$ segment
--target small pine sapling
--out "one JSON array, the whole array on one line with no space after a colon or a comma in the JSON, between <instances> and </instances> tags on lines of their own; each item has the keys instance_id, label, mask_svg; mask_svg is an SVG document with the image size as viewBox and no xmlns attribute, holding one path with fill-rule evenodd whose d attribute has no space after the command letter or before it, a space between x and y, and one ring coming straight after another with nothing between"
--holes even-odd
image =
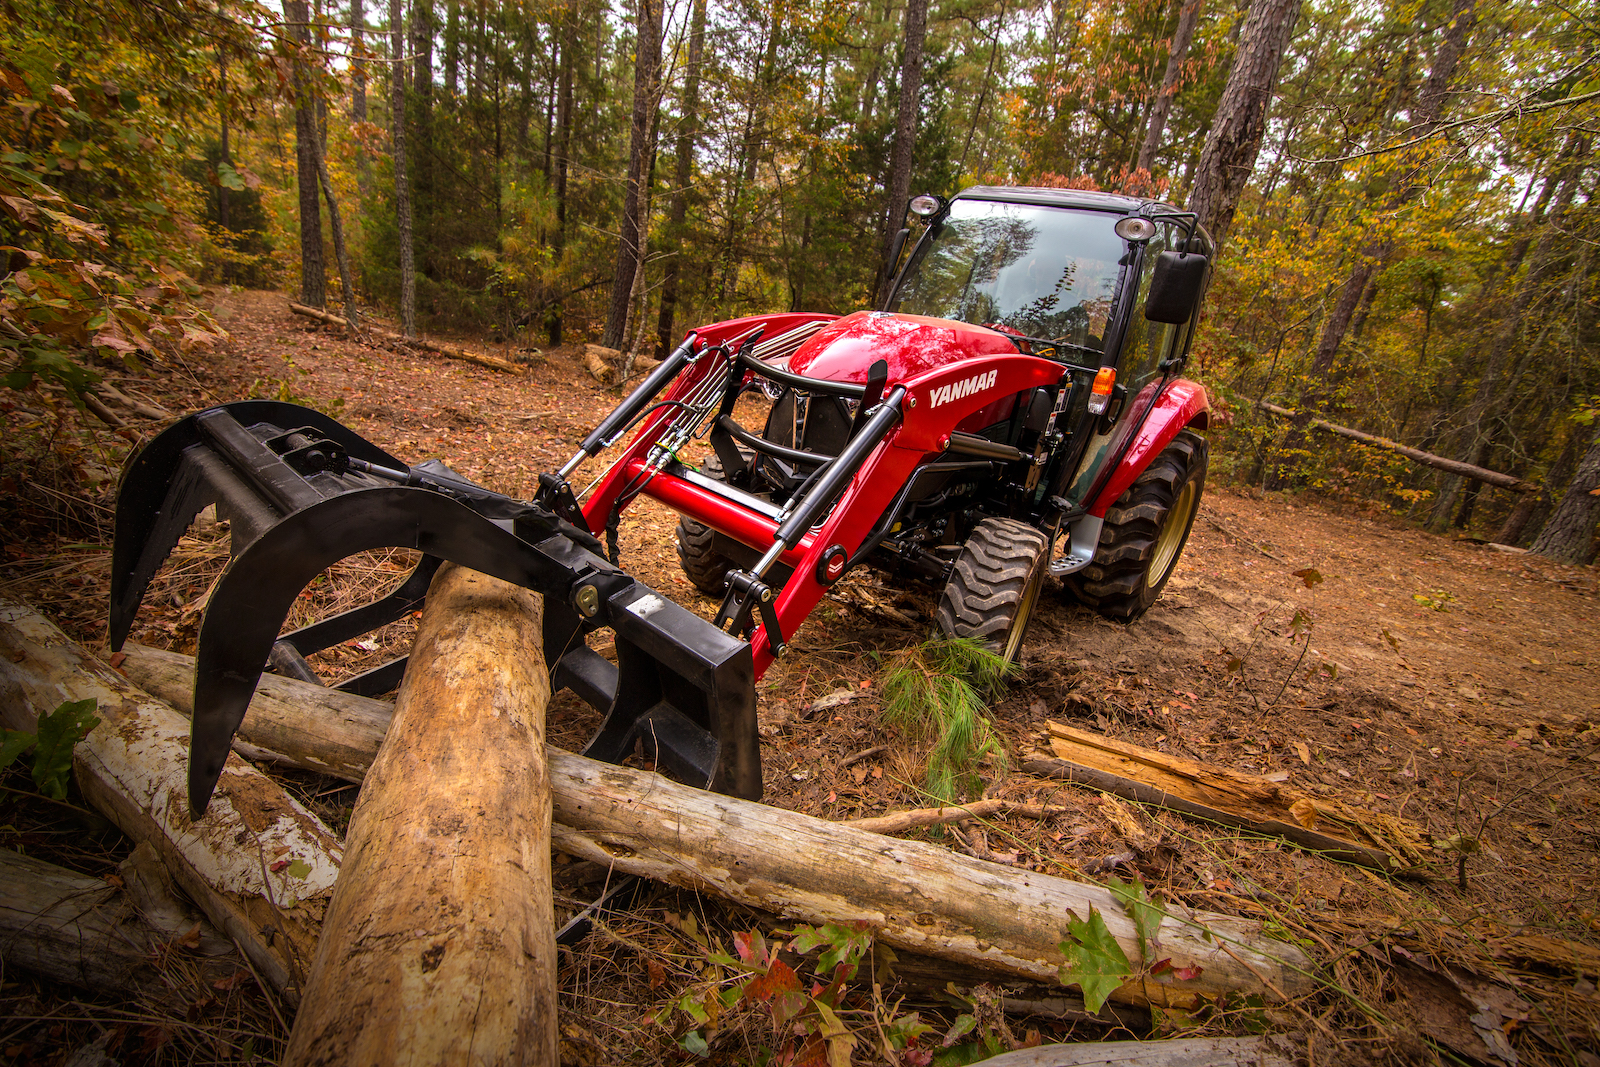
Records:
<instances>
[{"instance_id":1,"label":"small pine sapling","mask_svg":"<svg viewBox=\"0 0 1600 1067\"><path fill-rule=\"evenodd\" d=\"M894 656L885 670L882 683L885 717L889 723L933 742L928 759L926 789L943 802L956 802L959 790L975 786L977 763L990 755L1004 761L1004 751L986 714L988 702L1003 692L1005 680L1016 668L972 638L934 638Z\"/></svg>"}]
</instances>

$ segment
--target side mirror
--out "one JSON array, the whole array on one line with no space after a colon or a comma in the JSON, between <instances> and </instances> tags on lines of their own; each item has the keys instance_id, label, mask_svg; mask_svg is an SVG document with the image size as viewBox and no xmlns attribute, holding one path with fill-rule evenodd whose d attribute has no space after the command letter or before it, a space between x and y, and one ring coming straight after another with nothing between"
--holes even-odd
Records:
<instances>
[{"instance_id":1,"label":"side mirror","mask_svg":"<svg viewBox=\"0 0 1600 1067\"><path fill-rule=\"evenodd\" d=\"M1196 307L1204 286L1208 261L1206 256L1196 253L1183 253L1175 251L1163 251L1158 256L1154 269L1144 311L1145 317L1152 321L1171 324L1182 324L1188 322Z\"/></svg>"}]
</instances>

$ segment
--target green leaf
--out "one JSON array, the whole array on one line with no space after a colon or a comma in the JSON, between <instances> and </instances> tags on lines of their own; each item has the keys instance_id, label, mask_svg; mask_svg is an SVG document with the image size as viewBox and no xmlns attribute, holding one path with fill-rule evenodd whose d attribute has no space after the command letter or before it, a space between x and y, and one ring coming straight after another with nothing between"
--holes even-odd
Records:
<instances>
[{"instance_id":1,"label":"green leaf","mask_svg":"<svg viewBox=\"0 0 1600 1067\"><path fill-rule=\"evenodd\" d=\"M1132 968L1122 947L1111 934L1098 910L1091 907L1088 921L1083 921L1073 915L1068 924L1069 939L1061 942L1059 947L1068 962L1060 970L1060 979L1063 985L1078 985L1083 993L1086 1009L1097 1013L1110 995L1131 977Z\"/></svg>"},{"instance_id":2,"label":"green leaf","mask_svg":"<svg viewBox=\"0 0 1600 1067\"><path fill-rule=\"evenodd\" d=\"M698 1030L691 1030L681 1038L679 1044L686 1051L698 1057L703 1058L707 1057L709 1053L709 1048L705 1039Z\"/></svg>"},{"instance_id":3,"label":"green leaf","mask_svg":"<svg viewBox=\"0 0 1600 1067\"><path fill-rule=\"evenodd\" d=\"M1149 947L1157 945L1159 929L1166 913L1161 901L1150 897L1136 874L1131 883L1123 882L1119 877L1113 877L1108 884L1108 888L1117 899L1134 923L1141 940L1141 952L1147 952Z\"/></svg>"},{"instance_id":4,"label":"green leaf","mask_svg":"<svg viewBox=\"0 0 1600 1067\"><path fill-rule=\"evenodd\" d=\"M303 879L312 873L313 868L303 860L296 858L286 869L286 873L291 877Z\"/></svg>"},{"instance_id":5,"label":"green leaf","mask_svg":"<svg viewBox=\"0 0 1600 1067\"><path fill-rule=\"evenodd\" d=\"M56 800L65 799L71 774L73 747L101 720L94 715L96 700L90 699L62 703L54 712L40 716L37 729L38 745L34 755L33 778L42 793Z\"/></svg>"},{"instance_id":6,"label":"green leaf","mask_svg":"<svg viewBox=\"0 0 1600 1067\"><path fill-rule=\"evenodd\" d=\"M38 739L34 733L6 729L0 736L0 770L8 767L20 756L32 748Z\"/></svg>"}]
</instances>

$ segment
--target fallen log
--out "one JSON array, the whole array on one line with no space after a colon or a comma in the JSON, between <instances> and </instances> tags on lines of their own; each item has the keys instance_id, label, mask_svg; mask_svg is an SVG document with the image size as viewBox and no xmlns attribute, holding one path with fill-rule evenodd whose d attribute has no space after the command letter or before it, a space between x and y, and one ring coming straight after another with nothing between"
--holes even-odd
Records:
<instances>
[{"instance_id":1,"label":"fallen log","mask_svg":"<svg viewBox=\"0 0 1600 1067\"><path fill-rule=\"evenodd\" d=\"M661 777L552 750L548 754L554 809L553 845L559 850L613 869L707 892L806 923L867 921L881 940L895 947L1032 982L1058 985L1067 910L1087 919L1091 907L1099 911L1131 960L1139 960L1138 936L1119 903L1102 887L970 859L935 846L889 838L825 820L678 785ZM1201 975L1193 982L1131 981L1112 997L1123 1004L1185 1007L1224 991L1295 996L1311 989L1310 962L1298 948L1266 938L1259 923L1227 916L1175 910L1161 926L1162 951L1179 967L1200 963ZM318 687L286 680L272 692L258 692L239 732L248 741L259 723L274 721L274 729L316 733L319 719L296 709L295 695ZM367 700L375 714L384 706Z\"/></svg>"},{"instance_id":2,"label":"fallen log","mask_svg":"<svg viewBox=\"0 0 1600 1067\"><path fill-rule=\"evenodd\" d=\"M231 943L204 936L204 925L195 917L188 928L178 929L161 921L182 910L176 901L136 901L133 892L115 887L104 879L86 876L9 850L0 850L0 957L8 968L20 968L52 980L101 993L110 992L180 1013L206 993L208 983L228 979L246 967ZM124 879L137 878L136 869L125 868Z\"/></svg>"},{"instance_id":3,"label":"fallen log","mask_svg":"<svg viewBox=\"0 0 1600 1067\"><path fill-rule=\"evenodd\" d=\"M394 1064L507 1063L557 1064L556 953L550 871L550 798L544 763L544 715L550 692L542 653L541 603L535 595L497 579L446 564L432 583L390 729L366 778L350 824L342 869L285 1058L285 1064L374 1063Z\"/></svg>"},{"instance_id":4,"label":"fallen log","mask_svg":"<svg viewBox=\"0 0 1600 1067\"><path fill-rule=\"evenodd\" d=\"M100 722L73 751L74 776L85 798L135 841L150 842L185 893L225 935L236 941L264 980L295 1004L315 945L316 933L338 872L342 848L333 832L262 773L235 756L229 758L207 816L197 823L189 818L186 784L189 724L183 717L83 651L49 621L17 601L0 599L0 725L33 731L38 717L66 701L94 699Z\"/></svg>"},{"instance_id":5,"label":"fallen log","mask_svg":"<svg viewBox=\"0 0 1600 1067\"><path fill-rule=\"evenodd\" d=\"M1418 826L1379 813L1363 811L1325 798L1315 798L1283 784L1170 755L1050 721L1049 728L1055 759L1039 757L1023 761L1022 769L1033 774L1075 782L1137 802L1165 808L1202 819L1283 838L1337 860L1386 871L1408 869L1423 862L1428 847Z\"/></svg>"},{"instance_id":6,"label":"fallen log","mask_svg":"<svg viewBox=\"0 0 1600 1067\"><path fill-rule=\"evenodd\" d=\"M1316 418L1312 418L1307 425L1314 429L1398 454L1430 467L1519 493L1536 493L1539 486L1516 477L1402 445L1395 441ZM1272 414L1288 418L1296 418L1296 411L1265 401L1257 401L1258 407Z\"/></svg>"},{"instance_id":7,"label":"fallen log","mask_svg":"<svg viewBox=\"0 0 1600 1067\"><path fill-rule=\"evenodd\" d=\"M1005 1053L980 1061L987 1067L1292 1067L1299 1059L1294 1041L1279 1035L1241 1038L1203 1038L1145 1041L1091 1042L1044 1045Z\"/></svg>"},{"instance_id":8,"label":"fallen log","mask_svg":"<svg viewBox=\"0 0 1600 1067\"><path fill-rule=\"evenodd\" d=\"M270 674L263 674L234 749L252 760L286 764L356 782L363 780L388 727L394 709L390 704ZM130 643L124 646L120 668L141 688L185 713L191 714L196 661L191 657Z\"/></svg>"},{"instance_id":9,"label":"fallen log","mask_svg":"<svg viewBox=\"0 0 1600 1067\"><path fill-rule=\"evenodd\" d=\"M369 326L370 332L391 341L415 347L450 358L471 363L504 373L521 374L526 370L516 363L496 357L473 352L466 349L421 338L407 338L399 334ZM345 318L305 305L291 301L288 306L291 312L326 324L348 329L348 324Z\"/></svg>"}]
</instances>

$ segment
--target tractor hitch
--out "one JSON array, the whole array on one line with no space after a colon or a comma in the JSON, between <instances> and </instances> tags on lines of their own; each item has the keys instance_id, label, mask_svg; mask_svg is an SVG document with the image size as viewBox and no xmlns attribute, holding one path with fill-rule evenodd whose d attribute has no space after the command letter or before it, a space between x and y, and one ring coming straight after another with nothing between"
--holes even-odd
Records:
<instances>
[{"instance_id":1,"label":"tractor hitch","mask_svg":"<svg viewBox=\"0 0 1600 1067\"><path fill-rule=\"evenodd\" d=\"M118 490L109 643L120 650L152 577L198 513L212 503L231 526L230 560L214 590L199 633L188 789L192 814L203 814L263 669L320 682L304 657L397 620L420 607L439 563L452 561L544 594L544 655L554 688L569 688L605 716L583 754L614 763L639 748L687 783L756 800L762 793L751 646L660 595L608 562L599 540L571 520L581 518L563 478L543 480L539 502L520 501L479 487L434 460L413 468L326 416L298 405L245 400L182 419L150 442L131 463ZM420 550L424 558L397 590L373 602L282 636L278 634L299 591L328 566L359 551L395 547ZM399 681L405 661L397 659L341 686L362 693L384 692ZM606 627L614 632L615 663L588 647L587 636Z\"/></svg>"}]
</instances>

